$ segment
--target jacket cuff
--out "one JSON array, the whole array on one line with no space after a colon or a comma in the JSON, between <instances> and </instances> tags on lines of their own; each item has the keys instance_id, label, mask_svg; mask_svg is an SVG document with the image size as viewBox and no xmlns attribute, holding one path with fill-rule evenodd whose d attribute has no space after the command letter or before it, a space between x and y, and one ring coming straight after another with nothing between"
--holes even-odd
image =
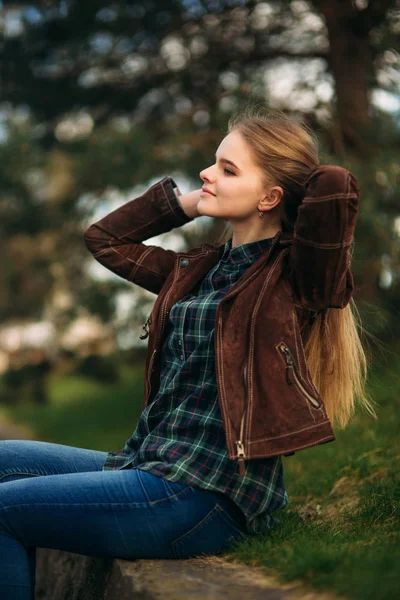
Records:
<instances>
[{"instance_id":1,"label":"jacket cuff","mask_svg":"<svg viewBox=\"0 0 400 600\"><path fill-rule=\"evenodd\" d=\"M331 196L348 196L352 195L359 196L359 189L357 181L353 173L344 168L337 165L320 165L310 173L305 182L305 190L304 197L311 198L327 198Z\"/></svg>"},{"instance_id":2,"label":"jacket cuff","mask_svg":"<svg viewBox=\"0 0 400 600\"><path fill-rule=\"evenodd\" d=\"M193 221L195 217L189 217L185 212L175 193L174 188L178 187L172 177L166 176L159 182L163 189L168 202L173 210L175 214L182 224Z\"/></svg>"}]
</instances>

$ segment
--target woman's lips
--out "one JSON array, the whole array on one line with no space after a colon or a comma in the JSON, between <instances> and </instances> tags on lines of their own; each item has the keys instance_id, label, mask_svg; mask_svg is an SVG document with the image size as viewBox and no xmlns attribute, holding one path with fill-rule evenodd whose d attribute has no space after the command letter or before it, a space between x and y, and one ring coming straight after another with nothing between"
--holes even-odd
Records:
<instances>
[{"instance_id":1,"label":"woman's lips","mask_svg":"<svg viewBox=\"0 0 400 600\"><path fill-rule=\"evenodd\" d=\"M202 193L211 195L215 195L214 194L206 189L203 189L202 187Z\"/></svg>"}]
</instances>

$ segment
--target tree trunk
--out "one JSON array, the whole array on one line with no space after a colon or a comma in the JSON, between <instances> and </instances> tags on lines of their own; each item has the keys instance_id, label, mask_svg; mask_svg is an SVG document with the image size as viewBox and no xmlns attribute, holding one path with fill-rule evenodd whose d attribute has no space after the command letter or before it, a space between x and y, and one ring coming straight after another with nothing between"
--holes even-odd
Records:
<instances>
[{"instance_id":1,"label":"tree trunk","mask_svg":"<svg viewBox=\"0 0 400 600\"><path fill-rule=\"evenodd\" d=\"M368 35L358 36L350 29L346 32L336 23L328 29L330 45L332 50L331 59L332 74L335 80L337 116L343 146L361 152L366 149L362 134L369 123L369 77L370 63Z\"/></svg>"},{"instance_id":2,"label":"tree trunk","mask_svg":"<svg viewBox=\"0 0 400 600\"><path fill-rule=\"evenodd\" d=\"M363 11L359 11L350 0L314 0L314 4L324 17L328 33L330 47L329 56L330 67L335 82L337 118L339 133L336 137L336 149L340 154L346 147L361 153L365 150L365 141L361 135L369 123L369 94L370 80L373 70L369 47L369 20L364 18Z\"/></svg>"}]
</instances>

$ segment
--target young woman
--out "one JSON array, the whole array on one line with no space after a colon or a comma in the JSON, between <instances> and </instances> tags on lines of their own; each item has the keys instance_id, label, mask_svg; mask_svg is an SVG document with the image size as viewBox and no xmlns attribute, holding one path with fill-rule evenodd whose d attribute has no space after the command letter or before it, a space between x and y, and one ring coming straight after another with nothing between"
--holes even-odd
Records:
<instances>
[{"instance_id":1,"label":"young woman","mask_svg":"<svg viewBox=\"0 0 400 600\"><path fill-rule=\"evenodd\" d=\"M135 431L120 451L104 452L36 441L1 441L0 448L0 595L4 600L33 598L35 547L55 548L93 556L111 556L125 558L183 558L223 552L230 541L265 532L274 524L273 512L286 506L288 499L283 480L282 456L335 439L331 424L345 426L351 416L356 398L373 413L365 393L366 359L357 331L350 264L360 193L354 175L339 166L320 166L315 138L305 126L279 113L250 112L234 116L216 152L215 162L200 173L202 188L181 196L173 179L168 176L85 230L84 241L96 260L123 278L158 295L144 327L148 337L143 410ZM179 253L142 242L190 221L202 214L228 221L224 240Z\"/></svg>"}]
</instances>

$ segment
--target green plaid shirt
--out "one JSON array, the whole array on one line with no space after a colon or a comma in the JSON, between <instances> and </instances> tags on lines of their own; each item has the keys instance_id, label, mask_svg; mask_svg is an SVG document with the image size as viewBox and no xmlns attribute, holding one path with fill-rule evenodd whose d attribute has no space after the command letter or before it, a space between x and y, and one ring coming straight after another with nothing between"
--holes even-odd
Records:
<instances>
[{"instance_id":1,"label":"green plaid shirt","mask_svg":"<svg viewBox=\"0 0 400 600\"><path fill-rule=\"evenodd\" d=\"M228 458L225 437L219 403L215 369L214 338L215 315L217 306L231 286L271 243L272 237L244 244L231 248L231 239L226 244L222 257L190 294L181 299L171 308L161 359L160 386L154 398L144 409L134 432L121 451L108 453L103 470L139 468L172 481L227 494L245 514L248 533L259 533L271 527L275 521L272 512L287 505L288 499L284 486L282 461L280 456L246 461L246 477L239 476L238 463Z\"/></svg>"}]
</instances>

